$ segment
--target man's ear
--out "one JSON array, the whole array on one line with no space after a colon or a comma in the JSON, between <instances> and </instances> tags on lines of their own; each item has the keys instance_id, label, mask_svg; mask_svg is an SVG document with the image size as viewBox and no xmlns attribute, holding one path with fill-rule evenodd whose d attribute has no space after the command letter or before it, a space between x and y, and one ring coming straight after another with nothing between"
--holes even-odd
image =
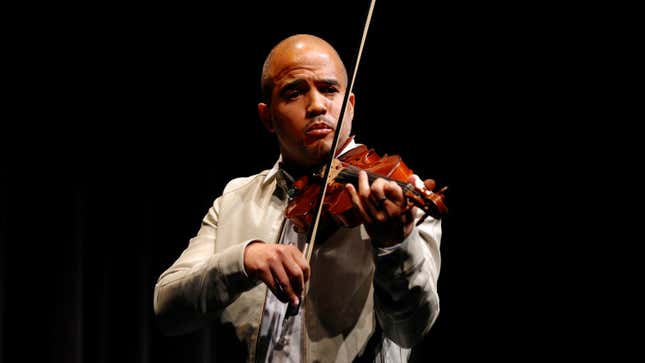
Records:
<instances>
[{"instance_id":1,"label":"man's ear","mask_svg":"<svg viewBox=\"0 0 645 363\"><path fill-rule=\"evenodd\" d=\"M258 114L264 126L269 132L273 132L275 131L275 127L274 127L269 107L267 104L263 103L258 103Z\"/></svg>"},{"instance_id":2,"label":"man's ear","mask_svg":"<svg viewBox=\"0 0 645 363\"><path fill-rule=\"evenodd\" d=\"M355 94L352 92L349 97L348 100L348 106L346 112L349 112L350 114L351 119L353 119L354 114L355 98Z\"/></svg>"}]
</instances>

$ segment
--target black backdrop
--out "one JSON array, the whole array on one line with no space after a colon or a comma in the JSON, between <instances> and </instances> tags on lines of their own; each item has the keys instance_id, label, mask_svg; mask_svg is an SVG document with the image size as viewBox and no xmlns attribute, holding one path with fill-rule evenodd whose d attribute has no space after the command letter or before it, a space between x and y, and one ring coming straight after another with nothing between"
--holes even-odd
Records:
<instances>
[{"instance_id":1,"label":"black backdrop","mask_svg":"<svg viewBox=\"0 0 645 363\"><path fill-rule=\"evenodd\" d=\"M19 10L10 34L12 73L16 78L7 101L13 107L12 132L3 132L0 268L0 356L3 361L118 362L213 362L224 354L210 349L209 341L218 338L207 330L180 337L163 337L157 329L152 312L152 291L157 276L174 261L198 227L200 220L230 177L250 174L271 165L277 157L276 143L262 128L256 114L261 63L272 45L287 35L304 32L320 35L335 45L349 66L353 64L369 2L288 2L206 6L152 3L148 4L60 5ZM357 95L354 128L358 140L382 153L399 154L416 173L449 186L450 215L444 219L443 262L439 286L442 308L438 321L414 353L414 361L457 361L466 357L512 361L544 356L572 346L568 336L582 324L569 298L576 275L561 274L568 248L557 242L574 236L572 231L551 229L556 221L547 215L555 198L560 208L578 203L561 197L573 188L566 178L585 162L568 155L554 163L544 155L563 149L569 137L561 122L577 122L571 115L580 100L574 97L586 66L573 53L587 41L586 35L570 32L566 21L572 15L555 5L425 4L380 1L376 7L354 91ZM579 349L566 349L565 356L579 356Z\"/></svg>"}]
</instances>

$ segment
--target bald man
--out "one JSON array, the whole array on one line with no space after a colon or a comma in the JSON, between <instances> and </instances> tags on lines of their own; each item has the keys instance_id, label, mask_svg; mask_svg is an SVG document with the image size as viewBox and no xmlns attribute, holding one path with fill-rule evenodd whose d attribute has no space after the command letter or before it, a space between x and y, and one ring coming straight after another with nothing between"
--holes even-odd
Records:
<instances>
[{"instance_id":1,"label":"bald man","mask_svg":"<svg viewBox=\"0 0 645 363\"><path fill-rule=\"evenodd\" d=\"M439 300L436 287L440 266L439 244L441 237L440 221L429 217L416 226L423 212L405 207L403 193L398 184L380 178L369 184L366 173L360 172L357 186L347 185L357 217L363 223L353 228L340 228L326 236L324 243L316 243L310 262L302 255L308 243L306 233L300 233L285 215L291 184L302 176L319 171L329 155L348 84L347 71L338 54L329 43L313 35L299 34L283 39L269 52L262 69L262 99L258 106L259 116L265 128L277 136L280 154L273 167L251 176L232 179L204 217L201 228L172 266L162 273L155 287L154 307L161 329L168 334L186 333L214 321L219 341L241 343L234 353L229 347L215 347L218 358L233 353L236 361L263 362L298 362L407 361L411 348L429 331L439 312ZM350 136L356 96L350 93L339 139L343 154L361 146Z\"/></svg>"}]
</instances>

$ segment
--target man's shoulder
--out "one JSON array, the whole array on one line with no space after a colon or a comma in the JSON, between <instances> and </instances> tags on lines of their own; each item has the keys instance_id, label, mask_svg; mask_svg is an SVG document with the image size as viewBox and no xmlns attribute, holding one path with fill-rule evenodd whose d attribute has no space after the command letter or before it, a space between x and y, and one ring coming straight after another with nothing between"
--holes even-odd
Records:
<instances>
[{"instance_id":1,"label":"man's shoulder","mask_svg":"<svg viewBox=\"0 0 645 363\"><path fill-rule=\"evenodd\" d=\"M256 174L248 176L241 177L237 177L229 181L224 188L223 195L243 190L247 188L251 188L258 185L262 185L270 171L271 170L267 169Z\"/></svg>"}]
</instances>

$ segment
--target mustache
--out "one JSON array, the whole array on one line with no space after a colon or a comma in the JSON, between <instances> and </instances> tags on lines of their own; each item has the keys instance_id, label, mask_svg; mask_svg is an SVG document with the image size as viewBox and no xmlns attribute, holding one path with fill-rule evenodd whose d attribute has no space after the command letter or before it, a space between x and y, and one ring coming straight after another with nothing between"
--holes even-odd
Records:
<instances>
[{"instance_id":1,"label":"mustache","mask_svg":"<svg viewBox=\"0 0 645 363\"><path fill-rule=\"evenodd\" d=\"M312 128L314 125L318 124L323 123L330 128L335 130L337 124L335 119L330 116L326 115L320 115L311 119L307 126L308 130Z\"/></svg>"}]
</instances>

